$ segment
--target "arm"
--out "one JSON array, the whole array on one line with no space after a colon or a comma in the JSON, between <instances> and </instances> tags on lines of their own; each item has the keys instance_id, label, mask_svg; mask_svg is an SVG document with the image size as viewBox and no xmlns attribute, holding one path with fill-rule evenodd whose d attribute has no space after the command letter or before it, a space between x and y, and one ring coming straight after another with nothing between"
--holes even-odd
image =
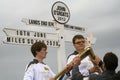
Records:
<instances>
[{"instance_id":1,"label":"arm","mask_svg":"<svg viewBox=\"0 0 120 80\"><path fill-rule=\"evenodd\" d=\"M78 65L80 65L81 61L79 57L77 56L73 59L73 63L74 65L72 71L72 80L83 80L83 76L82 75L79 71Z\"/></svg>"},{"instance_id":2,"label":"arm","mask_svg":"<svg viewBox=\"0 0 120 80\"><path fill-rule=\"evenodd\" d=\"M72 60L73 62L73 58L74 59L76 55L72 55L68 58L67 63L68 65Z\"/></svg>"},{"instance_id":3,"label":"arm","mask_svg":"<svg viewBox=\"0 0 120 80\"><path fill-rule=\"evenodd\" d=\"M95 74L90 74L90 75L86 77L84 76L79 72L78 65L74 65L72 71L72 80L85 80L83 79L88 80L96 80L100 79L99 75ZM101 80L102 80L102 79L101 78Z\"/></svg>"},{"instance_id":4,"label":"arm","mask_svg":"<svg viewBox=\"0 0 120 80\"><path fill-rule=\"evenodd\" d=\"M55 74L51 69L48 65L50 73L50 77L54 77L55 75Z\"/></svg>"},{"instance_id":5,"label":"arm","mask_svg":"<svg viewBox=\"0 0 120 80\"><path fill-rule=\"evenodd\" d=\"M72 71L72 80L83 80L83 77L81 73L79 72L78 65L74 65Z\"/></svg>"},{"instance_id":6,"label":"arm","mask_svg":"<svg viewBox=\"0 0 120 80\"><path fill-rule=\"evenodd\" d=\"M95 66L90 69L89 70L90 73L92 73L96 72L101 73L102 71L102 60L96 55L95 54L95 59L92 60L91 58L91 60L94 65Z\"/></svg>"},{"instance_id":7,"label":"arm","mask_svg":"<svg viewBox=\"0 0 120 80\"><path fill-rule=\"evenodd\" d=\"M23 80L33 80L34 73L33 66L33 65L29 66L29 67L25 72Z\"/></svg>"}]
</instances>

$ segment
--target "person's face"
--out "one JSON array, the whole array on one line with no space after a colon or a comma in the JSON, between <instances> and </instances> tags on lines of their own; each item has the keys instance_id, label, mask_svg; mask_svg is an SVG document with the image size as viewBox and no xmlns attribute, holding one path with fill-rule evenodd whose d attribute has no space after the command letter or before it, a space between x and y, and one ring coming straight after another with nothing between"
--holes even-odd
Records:
<instances>
[{"instance_id":1,"label":"person's face","mask_svg":"<svg viewBox=\"0 0 120 80\"><path fill-rule=\"evenodd\" d=\"M74 46L77 51L79 51L84 50L85 46L85 40L83 39L76 39L75 42Z\"/></svg>"},{"instance_id":2,"label":"person's face","mask_svg":"<svg viewBox=\"0 0 120 80\"><path fill-rule=\"evenodd\" d=\"M46 48L42 48L40 52L38 52L38 53L39 58L43 58L41 59L46 58L47 53Z\"/></svg>"}]
</instances>

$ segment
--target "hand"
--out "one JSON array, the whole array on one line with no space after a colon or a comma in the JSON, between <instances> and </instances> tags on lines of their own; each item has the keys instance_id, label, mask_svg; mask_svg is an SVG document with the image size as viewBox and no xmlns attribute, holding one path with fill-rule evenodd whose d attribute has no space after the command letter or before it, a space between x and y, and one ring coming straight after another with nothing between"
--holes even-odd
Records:
<instances>
[{"instance_id":1,"label":"hand","mask_svg":"<svg viewBox=\"0 0 120 80\"><path fill-rule=\"evenodd\" d=\"M56 80L54 78L50 78L47 80Z\"/></svg>"},{"instance_id":2,"label":"hand","mask_svg":"<svg viewBox=\"0 0 120 80\"><path fill-rule=\"evenodd\" d=\"M97 55L95 55L95 59L91 61L94 63L97 65L98 65L101 60Z\"/></svg>"},{"instance_id":3,"label":"hand","mask_svg":"<svg viewBox=\"0 0 120 80\"><path fill-rule=\"evenodd\" d=\"M72 69L74 65L80 65L80 57L78 56L76 56L71 63L67 64L67 71L65 72L68 72Z\"/></svg>"},{"instance_id":4,"label":"hand","mask_svg":"<svg viewBox=\"0 0 120 80\"><path fill-rule=\"evenodd\" d=\"M68 72L72 69L74 64L73 63L69 63L68 65L67 63L67 69L66 74Z\"/></svg>"},{"instance_id":5,"label":"hand","mask_svg":"<svg viewBox=\"0 0 120 80\"><path fill-rule=\"evenodd\" d=\"M81 61L79 56L76 56L73 60L73 64L76 65L80 65Z\"/></svg>"},{"instance_id":6,"label":"hand","mask_svg":"<svg viewBox=\"0 0 120 80\"><path fill-rule=\"evenodd\" d=\"M93 73L96 72L100 73L100 69L99 66L96 66L92 67L90 70L89 68L89 73Z\"/></svg>"}]
</instances>

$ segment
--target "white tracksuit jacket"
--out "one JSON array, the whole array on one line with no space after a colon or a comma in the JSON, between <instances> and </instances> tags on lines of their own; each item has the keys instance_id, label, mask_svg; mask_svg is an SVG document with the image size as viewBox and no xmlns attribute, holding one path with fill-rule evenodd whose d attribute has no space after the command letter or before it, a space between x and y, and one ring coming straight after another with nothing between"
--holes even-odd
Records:
<instances>
[{"instance_id":1,"label":"white tracksuit jacket","mask_svg":"<svg viewBox=\"0 0 120 80\"><path fill-rule=\"evenodd\" d=\"M37 62L35 61L38 61L34 59L31 63L30 61L30 63L26 69L26 72L25 72L23 80L47 80L51 77L54 77L55 74L53 73L49 66L43 63Z\"/></svg>"}]
</instances>

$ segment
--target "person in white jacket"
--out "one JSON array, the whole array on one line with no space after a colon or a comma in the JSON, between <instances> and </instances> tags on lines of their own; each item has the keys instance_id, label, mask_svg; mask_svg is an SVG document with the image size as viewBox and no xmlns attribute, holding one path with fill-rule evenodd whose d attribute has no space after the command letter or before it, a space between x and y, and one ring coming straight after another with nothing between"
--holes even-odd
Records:
<instances>
[{"instance_id":1,"label":"person in white jacket","mask_svg":"<svg viewBox=\"0 0 120 80\"><path fill-rule=\"evenodd\" d=\"M82 52L83 50L84 52L85 45L86 47L85 42L86 42L84 37L82 35L78 34L79 35L75 35L72 40L73 45L75 49L75 51L71 54L68 56L67 60L67 64L69 64L72 60L73 62L73 60L76 56L77 54ZM81 65L79 65L79 71L83 76L87 76L92 73L99 71L99 69L95 68L89 57L88 56L82 60L81 61ZM65 74L64 77L59 79L60 80L71 80L72 75L71 72L70 70L70 72Z\"/></svg>"},{"instance_id":2,"label":"person in white jacket","mask_svg":"<svg viewBox=\"0 0 120 80\"><path fill-rule=\"evenodd\" d=\"M43 59L45 59L47 54L47 45L46 47L45 43L41 42L36 42L31 46L31 50L32 54L34 57L33 61L32 61L27 65L24 76L23 80L52 80L52 79L55 75L49 66L43 62Z\"/></svg>"}]
</instances>

